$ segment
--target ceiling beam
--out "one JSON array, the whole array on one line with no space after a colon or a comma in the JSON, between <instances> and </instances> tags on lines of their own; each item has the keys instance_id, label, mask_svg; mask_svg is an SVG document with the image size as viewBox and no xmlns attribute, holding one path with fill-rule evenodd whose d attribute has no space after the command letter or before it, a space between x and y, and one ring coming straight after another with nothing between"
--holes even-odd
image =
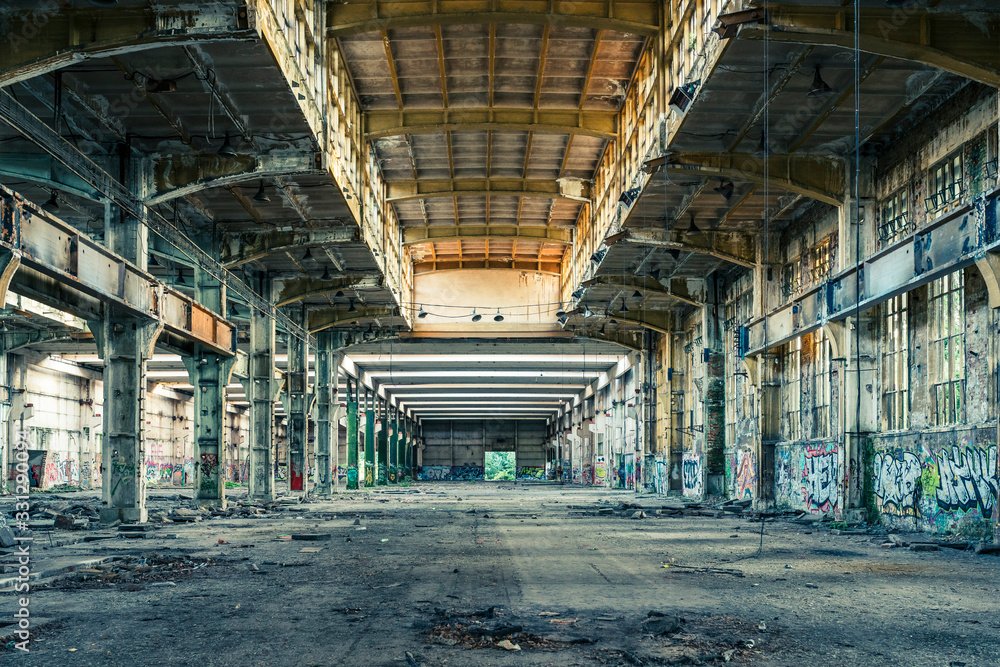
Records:
<instances>
[{"instance_id":1,"label":"ceiling beam","mask_svg":"<svg viewBox=\"0 0 1000 667\"><path fill-rule=\"evenodd\" d=\"M614 31L645 36L655 36L659 27L659 0L608 0L601 2L552 3L548 0L475 0L453 3L438 2L430 3L413 2L406 0L383 0L377 3L357 2L327 4L327 33L330 38L402 28L446 25L521 24L542 25Z\"/></svg>"},{"instance_id":2,"label":"ceiling beam","mask_svg":"<svg viewBox=\"0 0 1000 667\"><path fill-rule=\"evenodd\" d=\"M584 202L589 201L591 183L577 179L563 179L555 180L508 178L456 178L445 179L396 180L386 183L387 202L394 202L445 197L476 196L493 196L538 197L552 199L567 199Z\"/></svg>"},{"instance_id":3,"label":"ceiling beam","mask_svg":"<svg viewBox=\"0 0 1000 667\"><path fill-rule=\"evenodd\" d=\"M458 226L428 227L414 227L404 228L404 246L439 241L463 241L493 239L512 239L556 244L568 246L573 244L573 227L507 226L456 225Z\"/></svg>"},{"instance_id":4,"label":"ceiling beam","mask_svg":"<svg viewBox=\"0 0 1000 667\"><path fill-rule=\"evenodd\" d=\"M670 287L665 287L658 281L651 278L646 278L627 276L601 276L583 282L580 286L586 289L605 286L629 290L639 291L645 295L656 295L669 298L693 306L700 306L705 304L705 287L704 280L676 278L670 280ZM691 283L695 283L696 290L691 289Z\"/></svg>"},{"instance_id":5,"label":"ceiling beam","mask_svg":"<svg viewBox=\"0 0 1000 667\"><path fill-rule=\"evenodd\" d=\"M384 282L382 277L376 274L356 274L358 275L338 276L326 281L312 277L293 279L279 282L276 287L276 306L280 307L315 297L333 294L346 290L373 289L380 288Z\"/></svg>"},{"instance_id":6,"label":"ceiling beam","mask_svg":"<svg viewBox=\"0 0 1000 667\"><path fill-rule=\"evenodd\" d=\"M370 140L410 134L423 134L456 131L487 131L532 132L590 136L613 140L617 136L618 114L612 111L549 109L487 108L470 109L465 108L449 109L375 110L365 113L366 138Z\"/></svg>"},{"instance_id":7,"label":"ceiling beam","mask_svg":"<svg viewBox=\"0 0 1000 667\"><path fill-rule=\"evenodd\" d=\"M312 333L331 328L351 326L357 323L370 321L382 318L402 317L398 314L398 308L392 307L367 307L357 308L355 313L349 312L349 306L345 307L335 307L310 309L308 313L308 330Z\"/></svg>"},{"instance_id":8,"label":"ceiling beam","mask_svg":"<svg viewBox=\"0 0 1000 667\"><path fill-rule=\"evenodd\" d=\"M207 2L175 6L116 7L104 10L93 8L60 8L60 3L45 3L44 7L5 12L4 38L0 47L0 88L84 61L177 44L214 41L255 41L260 38L251 22L248 7L234 8L230 2Z\"/></svg>"},{"instance_id":9,"label":"ceiling beam","mask_svg":"<svg viewBox=\"0 0 1000 667\"><path fill-rule=\"evenodd\" d=\"M223 241L220 253L220 260L226 267L230 268L274 254L331 244L355 243L359 240L357 228L344 227L325 230L297 230L234 234Z\"/></svg>"},{"instance_id":10,"label":"ceiling beam","mask_svg":"<svg viewBox=\"0 0 1000 667\"><path fill-rule=\"evenodd\" d=\"M263 155L256 157L249 155L242 155L235 158L223 158L216 154L178 155L157 158L151 161L152 185L154 193L143 201L151 206L198 192L240 183L247 180L279 175L302 174L319 174L326 173L323 168L323 154L310 152L290 155Z\"/></svg>"},{"instance_id":11,"label":"ceiling beam","mask_svg":"<svg viewBox=\"0 0 1000 667\"><path fill-rule=\"evenodd\" d=\"M846 180L843 160L813 155L772 155L768 157L756 157L750 154L739 153L671 151L664 155L646 162L642 169L648 173L664 170L668 173L709 177L718 177L764 184L832 205L843 204Z\"/></svg>"},{"instance_id":12,"label":"ceiling beam","mask_svg":"<svg viewBox=\"0 0 1000 667\"><path fill-rule=\"evenodd\" d=\"M625 230L605 239L605 244L609 247L619 243L630 243L647 247L659 247L712 256L718 259L749 268L756 267L755 246L755 236L748 233L729 231L715 231L690 234L677 230L664 231L642 230Z\"/></svg>"},{"instance_id":13,"label":"ceiling beam","mask_svg":"<svg viewBox=\"0 0 1000 667\"><path fill-rule=\"evenodd\" d=\"M855 26L858 26L860 51L916 62L956 74L992 86L1000 86L1000 51L995 43L1000 29L1000 15L987 12L971 12L967 14L911 6L892 8L864 6L858 19L852 7L786 5L774 3L765 6L763 15L742 25L735 33L738 39L755 40L841 47L853 50L855 42ZM719 17L724 24L727 17L735 14Z\"/></svg>"}]
</instances>

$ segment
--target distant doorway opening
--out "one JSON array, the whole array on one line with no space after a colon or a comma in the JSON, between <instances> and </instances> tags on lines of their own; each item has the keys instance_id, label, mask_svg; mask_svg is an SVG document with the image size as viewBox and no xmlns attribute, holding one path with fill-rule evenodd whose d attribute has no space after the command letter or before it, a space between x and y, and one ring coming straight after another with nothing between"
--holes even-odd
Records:
<instances>
[{"instance_id":1,"label":"distant doorway opening","mask_svg":"<svg viewBox=\"0 0 1000 667\"><path fill-rule=\"evenodd\" d=\"M484 464L486 480L498 480L502 481L507 480L513 481L516 477L516 459L514 451L491 451L485 453L485 460Z\"/></svg>"}]
</instances>

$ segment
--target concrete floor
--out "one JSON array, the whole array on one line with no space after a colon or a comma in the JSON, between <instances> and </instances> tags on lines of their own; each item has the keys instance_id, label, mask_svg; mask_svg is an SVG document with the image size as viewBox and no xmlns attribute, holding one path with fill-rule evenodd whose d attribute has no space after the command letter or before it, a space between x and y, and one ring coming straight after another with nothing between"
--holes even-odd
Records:
<instances>
[{"instance_id":1,"label":"concrete floor","mask_svg":"<svg viewBox=\"0 0 1000 667\"><path fill-rule=\"evenodd\" d=\"M337 498L252 517L207 519L196 523L162 524L146 540L109 540L49 547L48 536L38 535L33 556L35 570L100 556L188 556L195 565L210 557L214 564L192 571L136 570L101 580L102 573L76 573L30 593L31 617L42 620L28 654L0 649L2 665L200 665L408 665L438 666L723 664L784 665L882 665L987 666L1000 664L1000 558L950 550L927 552L881 548L885 535L845 535L784 520L766 524L759 556L760 522L733 516L656 516L654 509L681 501L621 492L542 486L442 483ZM631 520L633 509L598 515L601 501L642 504L649 516ZM150 504L155 511L191 504L174 500L176 492L155 491ZM0 617L10 619L18 595L0 589ZM52 545L110 531L53 532ZM276 540L291 533L331 534L328 541ZM503 637L522 647L519 652L496 647ZM60 495L94 503L93 493ZM666 624L669 634L651 634ZM667 616L647 618L651 610Z\"/></svg>"}]
</instances>

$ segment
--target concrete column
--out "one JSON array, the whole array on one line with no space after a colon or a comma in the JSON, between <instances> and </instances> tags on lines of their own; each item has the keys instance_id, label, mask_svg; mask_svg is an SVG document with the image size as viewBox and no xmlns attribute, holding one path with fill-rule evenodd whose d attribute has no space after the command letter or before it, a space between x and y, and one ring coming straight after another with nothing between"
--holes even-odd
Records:
<instances>
[{"instance_id":1,"label":"concrete column","mask_svg":"<svg viewBox=\"0 0 1000 667\"><path fill-rule=\"evenodd\" d=\"M348 376L346 380L347 386L347 490L357 490L359 477L358 470L358 392L357 386Z\"/></svg>"},{"instance_id":2,"label":"concrete column","mask_svg":"<svg viewBox=\"0 0 1000 667\"><path fill-rule=\"evenodd\" d=\"M244 387L250 403L250 467L248 487L249 498L267 501L274 500L274 475L275 435L274 415L275 403L280 387L275 378L275 326L273 318L253 308L251 314L249 372ZM271 299L272 287L271 279L264 276L257 279L255 287L265 299Z\"/></svg>"},{"instance_id":3,"label":"concrete column","mask_svg":"<svg viewBox=\"0 0 1000 667\"><path fill-rule=\"evenodd\" d=\"M399 470L398 477L400 481L409 481L413 477L410 469L409 448L408 442L409 432L405 415L400 414L398 418L398 426L399 430L398 441L398 451L397 455Z\"/></svg>"},{"instance_id":4,"label":"concrete column","mask_svg":"<svg viewBox=\"0 0 1000 667\"><path fill-rule=\"evenodd\" d=\"M162 329L162 323L110 314L101 320L88 323L97 344L98 353L104 362L103 387L104 394L103 423L104 438L102 448L103 488L102 498L106 505L100 512L102 521L145 522L147 518L145 499L145 454L146 364L152 355L155 343Z\"/></svg>"},{"instance_id":5,"label":"concrete column","mask_svg":"<svg viewBox=\"0 0 1000 667\"><path fill-rule=\"evenodd\" d=\"M390 404L388 407L389 413L388 419L391 430L388 436L388 484L397 484L399 480L398 459L398 445L399 441L398 434L398 423L397 414Z\"/></svg>"},{"instance_id":6,"label":"concrete column","mask_svg":"<svg viewBox=\"0 0 1000 667\"><path fill-rule=\"evenodd\" d=\"M183 358L194 390L193 405L194 423L195 498L199 505L225 508L225 488L227 464L227 450L225 440L225 392L237 358L207 351L196 345L194 356ZM195 277L196 286L195 299L214 312L225 315L226 294L225 287L204 271L197 269Z\"/></svg>"},{"instance_id":7,"label":"concrete column","mask_svg":"<svg viewBox=\"0 0 1000 667\"><path fill-rule=\"evenodd\" d=\"M384 487L387 483L388 459L388 411L386 402L378 398L376 393L374 399L377 406L377 413L381 428L378 433L377 454L378 459L377 464L377 484Z\"/></svg>"},{"instance_id":8,"label":"concrete column","mask_svg":"<svg viewBox=\"0 0 1000 667\"><path fill-rule=\"evenodd\" d=\"M339 364L338 350L343 346L343 335L329 330L318 333L318 349L316 353L316 377L315 381L317 400L316 439L316 493L320 495L330 495L333 491L337 450L336 433L339 429L336 418L337 406L335 400L337 377L336 369Z\"/></svg>"},{"instance_id":9,"label":"concrete column","mask_svg":"<svg viewBox=\"0 0 1000 667\"><path fill-rule=\"evenodd\" d=\"M288 403L288 476L289 492L307 494L308 490L307 452L308 442L308 418L310 397L308 378L308 360L309 350L308 341L289 335L288 340L288 385L287 389ZM304 327L307 326L306 310L304 306L300 306L290 311L291 319Z\"/></svg>"},{"instance_id":10,"label":"concrete column","mask_svg":"<svg viewBox=\"0 0 1000 667\"><path fill-rule=\"evenodd\" d=\"M364 486L367 488L374 487L376 482L375 463L375 413L373 395L365 388L365 422L366 426L365 435L365 481Z\"/></svg>"}]
</instances>

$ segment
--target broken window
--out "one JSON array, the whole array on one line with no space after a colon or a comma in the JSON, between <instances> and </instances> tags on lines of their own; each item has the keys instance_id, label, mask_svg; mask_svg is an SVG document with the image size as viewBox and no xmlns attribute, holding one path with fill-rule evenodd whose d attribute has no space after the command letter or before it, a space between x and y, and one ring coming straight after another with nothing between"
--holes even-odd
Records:
<instances>
[{"instance_id":1,"label":"broken window","mask_svg":"<svg viewBox=\"0 0 1000 667\"><path fill-rule=\"evenodd\" d=\"M832 237L828 236L819 242L810 249L810 277L813 284L819 283L823 280L831 273L833 257L832 248Z\"/></svg>"},{"instance_id":2,"label":"broken window","mask_svg":"<svg viewBox=\"0 0 1000 667\"><path fill-rule=\"evenodd\" d=\"M907 193L906 188L902 188L891 195L881 206L881 217L878 232L880 243L884 246L904 237L909 231L909 217Z\"/></svg>"},{"instance_id":3,"label":"broken window","mask_svg":"<svg viewBox=\"0 0 1000 667\"><path fill-rule=\"evenodd\" d=\"M830 359L830 348L829 341L823 329L818 329L809 336L812 347L811 352L811 387L813 424L811 437L815 439L830 437L830 398L831 394Z\"/></svg>"},{"instance_id":4,"label":"broken window","mask_svg":"<svg viewBox=\"0 0 1000 667\"><path fill-rule=\"evenodd\" d=\"M905 293L889 300L885 305L882 363L882 423L885 430L902 430L908 428L909 423L908 366L908 299Z\"/></svg>"},{"instance_id":5,"label":"broken window","mask_svg":"<svg viewBox=\"0 0 1000 667\"><path fill-rule=\"evenodd\" d=\"M934 425L954 424L964 422L964 380L965 376L964 311L964 273L960 270L929 283L929 315L931 344L929 364L932 392L932 416Z\"/></svg>"},{"instance_id":6,"label":"broken window","mask_svg":"<svg viewBox=\"0 0 1000 667\"><path fill-rule=\"evenodd\" d=\"M933 214L946 212L951 206L960 202L964 193L963 170L963 162L962 151L959 150L933 166L929 174L929 185L928 190L931 194L926 200L927 213Z\"/></svg>"},{"instance_id":7,"label":"broken window","mask_svg":"<svg viewBox=\"0 0 1000 667\"><path fill-rule=\"evenodd\" d=\"M801 439L801 422L800 418L801 402L801 352L802 338L796 338L785 345L782 356L782 394L781 398L783 415L782 424L782 436L785 441L796 441Z\"/></svg>"}]
</instances>

